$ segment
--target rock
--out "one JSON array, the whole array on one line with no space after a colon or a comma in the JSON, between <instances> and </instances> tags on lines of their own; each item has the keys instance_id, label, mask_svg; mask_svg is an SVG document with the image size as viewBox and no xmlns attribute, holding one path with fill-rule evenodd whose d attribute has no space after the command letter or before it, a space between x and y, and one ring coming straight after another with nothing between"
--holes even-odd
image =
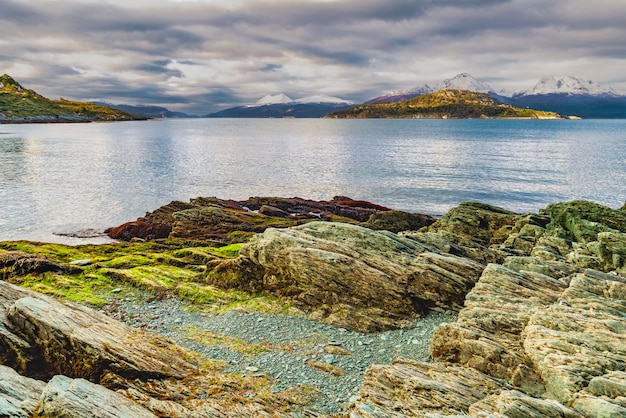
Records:
<instances>
[{"instance_id":1,"label":"rock","mask_svg":"<svg viewBox=\"0 0 626 418\"><path fill-rule=\"evenodd\" d=\"M626 233L626 214L622 211L613 209L588 201L572 201L549 205L539 213L549 216L551 221L547 229L555 229L561 227L560 231L564 231L570 239L577 242L584 243L595 241L599 232L606 232L617 231Z\"/></svg>"},{"instance_id":2,"label":"rock","mask_svg":"<svg viewBox=\"0 0 626 418\"><path fill-rule=\"evenodd\" d=\"M476 216L467 213L469 205L461 211L466 222L461 221L457 231L450 226L452 219L461 217L455 208L449 219L419 232L405 234L415 239L457 254L469 253L467 244L481 245L501 257L500 263L489 264L474 287L468 294L456 323L439 325L430 350L440 372L427 384L410 379L422 366L403 366L403 374L399 374L398 365L369 367L360 398L351 408L351 417L398 416L406 415L436 417L464 416L487 417L626 417L626 345L626 279L622 275L624 214L589 202L567 202L550 206L539 214L500 219L493 227L471 221L485 217L484 208L478 207ZM421 402L421 398L438 399L430 391L456 381L461 366L474 372L469 388L483 387L479 380L488 377L499 383L490 391L472 399L450 398L446 404L448 410L432 410L440 404ZM444 236L458 237L449 247ZM508 229L509 236L500 235Z\"/></svg>"},{"instance_id":3,"label":"rock","mask_svg":"<svg viewBox=\"0 0 626 418\"><path fill-rule=\"evenodd\" d=\"M83 266L87 266L93 264L93 260L89 259L80 259L78 260L74 260L69 263L70 265Z\"/></svg>"},{"instance_id":4,"label":"rock","mask_svg":"<svg viewBox=\"0 0 626 418\"><path fill-rule=\"evenodd\" d=\"M431 349L433 357L441 360L467 365L494 377L506 380L532 394L537 395L543 393L543 386L539 375L534 372L533 366L523 350L521 333L525 328L535 308L547 306L557 301L566 285L553 278L537 273L527 271L517 272L495 264L491 264L486 267L474 289L467 295L465 307L460 313L456 323L445 324L436 329Z\"/></svg>"},{"instance_id":5,"label":"rock","mask_svg":"<svg viewBox=\"0 0 626 418\"><path fill-rule=\"evenodd\" d=\"M373 365L369 367L364 377L364 382L360 392L360 398L351 407L350 418L380 417L435 416L425 414L440 414L444 416L466 413L470 406L489 395L498 393L507 386L500 381L483 374L471 368L453 365L421 363L399 358L388 366Z\"/></svg>"},{"instance_id":6,"label":"rock","mask_svg":"<svg viewBox=\"0 0 626 418\"><path fill-rule=\"evenodd\" d=\"M263 205L259 208L258 212L263 215L275 217L287 218L291 215L290 214L278 208L268 205Z\"/></svg>"},{"instance_id":7,"label":"rock","mask_svg":"<svg viewBox=\"0 0 626 418\"><path fill-rule=\"evenodd\" d=\"M626 361L626 315L626 279L617 276L588 273L575 275L562 297L568 304L555 304L535 311L523 333L525 350L544 381L548 396L566 404L572 403L590 383L593 378L606 375L615 376L612 372L623 371Z\"/></svg>"},{"instance_id":8,"label":"rock","mask_svg":"<svg viewBox=\"0 0 626 418\"><path fill-rule=\"evenodd\" d=\"M517 214L503 209L488 205L474 202L465 202L449 211L426 230L430 232L438 232L444 230L462 238L460 245L465 241L470 241L485 247L502 243L507 239L509 234L516 222L521 216Z\"/></svg>"},{"instance_id":9,"label":"rock","mask_svg":"<svg viewBox=\"0 0 626 418\"><path fill-rule=\"evenodd\" d=\"M150 223L143 221L132 221L134 222L129 222L117 227L107 229L104 231L110 238L125 241L130 241L134 238L138 238L146 240L149 240L168 237L171 231L171 227L167 225L154 223Z\"/></svg>"},{"instance_id":10,"label":"rock","mask_svg":"<svg viewBox=\"0 0 626 418\"><path fill-rule=\"evenodd\" d=\"M43 391L38 417L71 418L124 418L128 417L139 418L157 418L154 414L125 397L100 385L95 384L83 379L72 379L65 376L57 375L52 378Z\"/></svg>"},{"instance_id":11,"label":"rock","mask_svg":"<svg viewBox=\"0 0 626 418\"><path fill-rule=\"evenodd\" d=\"M8 251L6 252L0 252L0 273L2 278L6 279L13 276L21 276L29 274L39 274L47 272L60 272L65 271L65 267L58 263L39 255L26 253L21 251Z\"/></svg>"},{"instance_id":12,"label":"rock","mask_svg":"<svg viewBox=\"0 0 626 418\"><path fill-rule=\"evenodd\" d=\"M285 229L269 229L254 238L241 248L239 259L228 261L207 275L207 282L222 287L236 287L249 292L265 291L290 300L300 308L310 312L312 318L340 327L368 332L405 326L408 320L435 306L446 308L459 308L466 294L472 288L484 266L465 258L441 253L438 249L386 231L373 231L367 228L344 223L311 222L301 226ZM237 273L244 267L250 274L238 275L229 271L228 265Z\"/></svg>"},{"instance_id":13,"label":"rock","mask_svg":"<svg viewBox=\"0 0 626 418\"><path fill-rule=\"evenodd\" d=\"M20 371L30 375L45 373L49 375L60 374L97 381L106 373L110 371L129 378L182 378L197 371L195 367L183 360L184 351L170 340L129 327L102 314L82 306L70 304L62 304L50 298L29 291L5 305L5 315L3 319L4 331L0 337L9 348L16 351L7 356L14 362L4 364L15 367ZM0 283L0 292L5 295L15 294L15 287L7 283ZM27 342L26 352L20 352L18 347L10 346L12 340L17 338ZM32 352L37 350L39 357L38 362L32 361L28 365L19 364L18 360L25 357L37 358Z\"/></svg>"},{"instance_id":14,"label":"rock","mask_svg":"<svg viewBox=\"0 0 626 418\"><path fill-rule=\"evenodd\" d=\"M21 418L25 418L33 416L37 408L41 394L45 386L45 383L37 380L22 376L17 373L12 369L8 367L0 365L0 416L4 417Z\"/></svg>"},{"instance_id":15,"label":"rock","mask_svg":"<svg viewBox=\"0 0 626 418\"><path fill-rule=\"evenodd\" d=\"M298 198L252 197L245 201L224 200L213 197L201 197L193 199L188 203L174 201L136 220L104 231L112 238L127 241L134 239L149 240L168 237L201 240L216 240L223 243L243 242L253 233L261 232L270 227L288 227L312 220L321 220L366 223L371 216L391 210L385 207L368 202L338 196L329 201L315 201ZM433 221L429 216L396 212L395 214L376 221L386 228L398 228L406 226L425 225ZM403 225L393 227L394 222Z\"/></svg>"},{"instance_id":16,"label":"rock","mask_svg":"<svg viewBox=\"0 0 626 418\"><path fill-rule=\"evenodd\" d=\"M38 417L128 417L151 416L188 418L237 416L242 417L272 416L279 417L290 416L291 409L298 401L292 401L289 394L269 392L270 382L256 376L246 377L232 373L223 373L218 366L158 335L132 328L85 307L59 302L52 298L0 281L0 364L0 415L9 410L14 417L33 417L30 411L35 410ZM46 387L31 377L50 380ZM19 376L4 366L9 366L30 378ZM204 367L200 369L192 361L202 362Z\"/></svg>"},{"instance_id":17,"label":"rock","mask_svg":"<svg viewBox=\"0 0 626 418\"><path fill-rule=\"evenodd\" d=\"M469 416L485 416L483 414L513 418L583 418L583 415L553 400L536 398L515 390L504 390L496 395L491 395L474 404L469 407Z\"/></svg>"},{"instance_id":18,"label":"rock","mask_svg":"<svg viewBox=\"0 0 626 418\"><path fill-rule=\"evenodd\" d=\"M427 215L410 213L396 210L389 210L376 213L371 215L364 226L376 230L386 230L397 233L403 231L416 231L435 222L435 219Z\"/></svg>"}]
</instances>

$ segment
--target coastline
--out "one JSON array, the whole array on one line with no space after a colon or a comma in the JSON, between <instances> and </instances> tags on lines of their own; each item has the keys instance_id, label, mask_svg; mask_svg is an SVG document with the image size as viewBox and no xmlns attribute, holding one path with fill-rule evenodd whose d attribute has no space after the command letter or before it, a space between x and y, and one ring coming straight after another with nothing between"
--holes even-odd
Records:
<instances>
[{"instance_id":1,"label":"coastline","mask_svg":"<svg viewBox=\"0 0 626 418\"><path fill-rule=\"evenodd\" d=\"M7 284L0 283L1 308L12 309L0 331L0 344L19 338L35 338L19 326L19 315L28 315L35 328L43 325L54 339L34 342L35 349L70 337L50 321L49 311L63 321L71 321L77 309L89 316L93 329L107 328L118 341L105 351L138 370L117 369L115 380L100 379L46 356L49 371L60 370L76 384L90 375L95 393L108 393L114 387L121 396L115 404L155 412L155 405L192 414L200 405L251 417L261 411L283 417L297 412L319 417L329 413L359 417L390 416L400 410L428 413L439 411L503 413L517 404L536 412L551 408L567 415L593 417L625 410L618 400L626 378L609 358L626 360L622 345L626 303L621 296L626 289L626 204L617 210L586 201L556 202L536 213L519 214L488 205L469 202L458 205L439 218L420 218L421 226L405 228L415 214L403 214L375 204L343 198L323 203L331 212L296 219L289 210L306 204L301 216L321 202L274 198L247 201L248 210L237 207L245 202L200 198L165 206L145 215L141 223L175 221L167 238L129 237L129 242L71 246L27 242L0 242L0 271ZM249 393L249 397L199 397L190 402L180 400L180 378L199 395L208 390L200 381L220 380L237 375L236 393ZM268 341L264 324L277 331L306 316L312 334L304 340ZM172 397L154 391L157 360L188 349L172 371L157 371ZM86 349L63 351L62 356L90 363L86 353L100 353L95 336L81 331ZM147 330L167 335L187 348L160 342L159 349L138 343L131 351L122 341L153 340ZM28 364L15 364L12 356L4 357L0 373L19 380L13 369L32 377ZM194 360L200 351L228 363L204 369ZM51 309L30 313L26 301L34 298ZM541 361L545 355L569 358L563 367ZM428 323L429 315L447 312L446 323ZM460 379L481 390L468 392L455 390ZM412 360L394 357L402 349L421 354ZM63 300L97 308L108 316L100 316ZM37 403L44 384L34 384L32 405ZM55 297L56 301L9 284L18 284ZM132 350L139 350L150 363L138 363ZM587 341L587 350L569 351L581 340ZM183 305L202 313L193 317L182 312ZM105 367L97 375L111 375L105 364L88 368ZM250 234L250 225L260 225L262 230ZM281 371L276 365L286 360L289 368ZM313 393L302 382L320 386ZM440 399L430 392L434 389L447 395ZM142 397L127 397L127 393L143 393ZM221 391L230 386L216 385L213 390ZM210 331L198 331L214 322ZM366 221L337 215L350 214ZM126 321L124 327L110 318ZM581 389L579 379L589 381ZM21 349L10 345L9 352Z\"/></svg>"}]
</instances>

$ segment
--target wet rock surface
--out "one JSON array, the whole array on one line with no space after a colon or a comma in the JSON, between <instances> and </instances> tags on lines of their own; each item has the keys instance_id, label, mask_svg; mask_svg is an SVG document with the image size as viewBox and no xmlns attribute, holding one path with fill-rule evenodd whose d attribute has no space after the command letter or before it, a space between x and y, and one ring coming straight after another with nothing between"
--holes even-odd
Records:
<instances>
[{"instance_id":1,"label":"wet rock surface","mask_svg":"<svg viewBox=\"0 0 626 418\"><path fill-rule=\"evenodd\" d=\"M338 221L346 221L363 224L374 229L386 229L397 231L426 226L435 221L431 216L394 211L386 207L362 200L355 200L342 196L337 196L329 201L316 201L299 198L252 197L245 201L224 200L213 197L201 197L192 199L189 203L174 201L134 221L104 231L112 238L128 241L134 238L144 239L173 238L198 239L210 239L225 243L240 242L254 233L262 232L269 227L286 227L298 225L313 220Z\"/></svg>"}]
</instances>

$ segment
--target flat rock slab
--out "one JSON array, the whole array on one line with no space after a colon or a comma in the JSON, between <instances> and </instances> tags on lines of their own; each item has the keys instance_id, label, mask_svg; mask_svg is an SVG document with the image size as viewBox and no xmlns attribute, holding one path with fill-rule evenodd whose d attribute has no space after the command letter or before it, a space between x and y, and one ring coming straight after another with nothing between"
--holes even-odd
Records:
<instances>
[{"instance_id":1,"label":"flat rock slab","mask_svg":"<svg viewBox=\"0 0 626 418\"><path fill-rule=\"evenodd\" d=\"M63 418L156 418L157 416L125 397L100 385L94 384L84 379L72 379L65 376L57 375L48 383L42 393L40 407L38 413L38 417Z\"/></svg>"},{"instance_id":2,"label":"flat rock slab","mask_svg":"<svg viewBox=\"0 0 626 418\"><path fill-rule=\"evenodd\" d=\"M20 368L19 359L38 357L40 361L28 367L46 368L50 375L61 374L98 381L104 373L113 372L129 378L182 378L196 371L195 367L184 360L185 352L168 339L132 328L102 314L85 307L69 303L62 303L34 292L26 292L8 283L0 282L0 293L6 304L0 310L4 312L3 323L0 327L0 344L12 350L26 350L26 352L15 352L5 360L14 359L15 364L8 364ZM13 341L24 341L19 347Z\"/></svg>"}]
</instances>

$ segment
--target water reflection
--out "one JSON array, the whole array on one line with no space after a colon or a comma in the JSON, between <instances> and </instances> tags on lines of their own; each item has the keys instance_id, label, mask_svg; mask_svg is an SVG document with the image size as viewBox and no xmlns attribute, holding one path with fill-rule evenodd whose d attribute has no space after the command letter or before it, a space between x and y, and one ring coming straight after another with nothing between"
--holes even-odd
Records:
<instances>
[{"instance_id":1,"label":"water reflection","mask_svg":"<svg viewBox=\"0 0 626 418\"><path fill-rule=\"evenodd\" d=\"M205 196L239 199L260 195L295 196L316 199L331 199L335 194L370 200L393 208L441 214L461 201L478 200L519 211L533 211L555 201L576 198L586 198L615 207L621 206L626 198L623 186L626 182L624 135L626 121L489 121L369 120L232 120L207 119L77 125L18 125L9 127L12 133L0 136L0 239L29 238L49 238L52 231L71 228L102 228L133 219L170 201Z\"/></svg>"}]
</instances>

